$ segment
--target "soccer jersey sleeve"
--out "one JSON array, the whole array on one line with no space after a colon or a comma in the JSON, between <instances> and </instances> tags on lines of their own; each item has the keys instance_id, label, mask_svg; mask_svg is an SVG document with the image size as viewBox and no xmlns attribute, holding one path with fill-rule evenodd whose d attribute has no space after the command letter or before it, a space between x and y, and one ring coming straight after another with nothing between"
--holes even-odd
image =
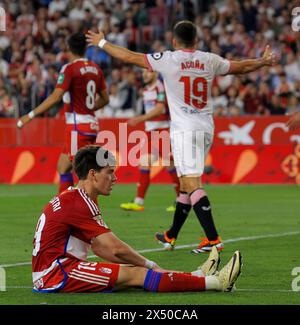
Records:
<instances>
[{"instance_id":1,"label":"soccer jersey sleeve","mask_svg":"<svg viewBox=\"0 0 300 325\"><path fill-rule=\"evenodd\" d=\"M230 61L221 57L221 56L211 53L210 54L210 65L212 66L213 72L216 75L224 75L227 73L228 73L230 66Z\"/></svg>"},{"instance_id":2,"label":"soccer jersey sleeve","mask_svg":"<svg viewBox=\"0 0 300 325\"><path fill-rule=\"evenodd\" d=\"M72 233L76 234L78 237L90 242L91 239L100 235L111 231L107 226L103 220L100 212L98 207L82 190L78 190L78 194L81 196L77 195L74 199L75 202L72 205L72 207L69 211L67 221L72 230Z\"/></svg>"},{"instance_id":3,"label":"soccer jersey sleeve","mask_svg":"<svg viewBox=\"0 0 300 325\"><path fill-rule=\"evenodd\" d=\"M63 66L59 74L59 76L56 84L56 88L60 88L64 90L64 91L68 91L70 87L72 75L71 72L71 67L68 65L64 65L66 66Z\"/></svg>"},{"instance_id":4,"label":"soccer jersey sleeve","mask_svg":"<svg viewBox=\"0 0 300 325\"><path fill-rule=\"evenodd\" d=\"M161 72L159 73L164 73L164 71L168 70L168 64L167 66L168 58L168 51L164 52L149 54L145 54L145 59L147 63L149 70L154 71Z\"/></svg>"}]
</instances>

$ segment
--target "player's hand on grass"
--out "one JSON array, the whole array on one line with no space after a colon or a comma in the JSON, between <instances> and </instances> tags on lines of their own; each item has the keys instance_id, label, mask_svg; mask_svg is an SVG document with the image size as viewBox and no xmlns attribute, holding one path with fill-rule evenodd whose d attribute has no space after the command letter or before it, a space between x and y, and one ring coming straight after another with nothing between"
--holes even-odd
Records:
<instances>
[{"instance_id":1,"label":"player's hand on grass","mask_svg":"<svg viewBox=\"0 0 300 325\"><path fill-rule=\"evenodd\" d=\"M100 40L104 39L104 34L100 29L98 33L96 33L90 30L85 34L86 38L86 42L87 40L88 45L93 45L98 46Z\"/></svg>"},{"instance_id":2,"label":"player's hand on grass","mask_svg":"<svg viewBox=\"0 0 300 325\"><path fill-rule=\"evenodd\" d=\"M293 114L287 122L286 125L289 129L291 131L293 131L297 129L300 125L300 112L297 112Z\"/></svg>"},{"instance_id":3,"label":"player's hand on grass","mask_svg":"<svg viewBox=\"0 0 300 325\"><path fill-rule=\"evenodd\" d=\"M275 53L271 51L271 49L269 45L267 45L264 51L262 58L265 62L265 65L272 66L277 64L278 62L278 58L275 54Z\"/></svg>"},{"instance_id":4,"label":"player's hand on grass","mask_svg":"<svg viewBox=\"0 0 300 325\"><path fill-rule=\"evenodd\" d=\"M144 121L143 120L141 116L135 116L137 117L133 117L131 118L127 121L128 125L133 126L135 126L140 123Z\"/></svg>"},{"instance_id":5,"label":"player's hand on grass","mask_svg":"<svg viewBox=\"0 0 300 325\"><path fill-rule=\"evenodd\" d=\"M23 116L19 119L18 119L17 123L17 127L20 128L21 128L31 120L29 116L27 115L29 114L27 114Z\"/></svg>"}]
</instances>

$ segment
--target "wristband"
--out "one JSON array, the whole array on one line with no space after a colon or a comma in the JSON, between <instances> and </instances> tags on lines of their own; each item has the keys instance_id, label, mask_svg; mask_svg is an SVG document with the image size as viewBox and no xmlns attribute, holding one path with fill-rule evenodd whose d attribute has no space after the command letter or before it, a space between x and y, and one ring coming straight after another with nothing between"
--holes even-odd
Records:
<instances>
[{"instance_id":1,"label":"wristband","mask_svg":"<svg viewBox=\"0 0 300 325\"><path fill-rule=\"evenodd\" d=\"M18 120L17 123L17 127L20 128L23 126L23 122L20 120Z\"/></svg>"},{"instance_id":2,"label":"wristband","mask_svg":"<svg viewBox=\"0 0 300 325\"><path fill-rule=\"evenodd\" d=\"M29 112L28 115L29 119L33 119L35 115L34 111L33 110Z\"/></svg>"},{"instance_id":3,"label":"wristband","mask_svg":"<svg viewBox=\"0 0 300 325\"><path fill-rule=\"evenodd\" d=\"M153 268L157 267L157 264L153 261L147 259L145 262L145 267L149 269L153 269Z\"/></svg>"},{"instance_id":4,"label":"wristband","mask_svg":"<svg viewBox=\"0 0 300 325\"><path fill-rule=\"evenodd\" d=\"M100 40L98 44L99 47L102 48L103 48L103 47L107 42L104 38Z\"/></svg>"}]
</instances>

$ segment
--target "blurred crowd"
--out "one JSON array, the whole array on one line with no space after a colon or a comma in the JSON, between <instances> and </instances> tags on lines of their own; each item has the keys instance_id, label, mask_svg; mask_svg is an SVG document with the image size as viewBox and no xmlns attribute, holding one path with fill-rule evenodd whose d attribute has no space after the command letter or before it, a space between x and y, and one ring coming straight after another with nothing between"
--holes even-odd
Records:
<instances>
[{"instance_id":1,"label":"blurred crowd","mask_svg":"<svg viewBox=\"0 0 300 325\"><path fill-rule=\"evenodd\" d=\"M194 21L198 28L200 50L213 52L229 59L252 58L260 57L266 45L270 45L279 57L280 64L270 69L265 68L247 75L239 76L221 76L216 78L212 90L213 102L216 116L238 116L244 114L269 115L284 114L300 110L300 42L299 33L292 31L292 9L300 4L298 0L255 0L249 1L226 0L222 1L190 0L151 0L147 1L113 0L40 0L30 1L4 0L0 4L6 11L6 32L0 32L0 116L16 116L25 114L42 102L54 89L59 70L68 61L67 38L72 32L103 29L108 40L118 45L142 52L159 52L172 49L172 27L177 20L188 19ZM86 52L86 57L96 62L104 71L110 95L110 103L98 116L128 117L142 112L141 90L143 85L140 69L123 63L110 57L98 47L89 47ZM47 115L54 116L59 114L59 106L52 109Z\"/></svg>"}]
</instances>

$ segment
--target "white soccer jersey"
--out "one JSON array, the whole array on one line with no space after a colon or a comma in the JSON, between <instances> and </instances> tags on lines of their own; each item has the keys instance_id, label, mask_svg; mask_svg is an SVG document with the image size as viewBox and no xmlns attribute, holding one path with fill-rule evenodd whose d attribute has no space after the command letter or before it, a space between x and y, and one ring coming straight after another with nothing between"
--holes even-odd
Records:
<instances>
[{"instance_id":1,"label":"white soccer jersey","mask_svg":"<svg viewBox=\"0 0 300 325\"><path fill-rule=\"evenodd\" d=\"M197 50L179 50L175 51L166 51L161 53L147 54L146 56L149 68L160 73L163 77L171 118L171 132L193 130L199 130L213 134L214 129L213 116L213 108L211 98L211 89L213 80L216 75L225 74L229 71L230 62L215 54L204 52Z\"/></svg>"}]
</instances>

